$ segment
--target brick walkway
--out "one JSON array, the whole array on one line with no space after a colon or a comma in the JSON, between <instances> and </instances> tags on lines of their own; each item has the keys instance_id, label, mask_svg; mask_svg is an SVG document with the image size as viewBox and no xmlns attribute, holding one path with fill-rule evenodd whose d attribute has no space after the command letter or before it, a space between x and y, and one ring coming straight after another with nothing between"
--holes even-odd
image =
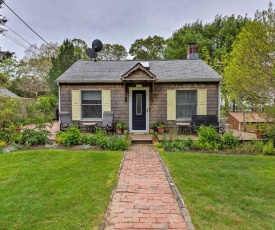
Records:
<instances>
[{"instance_id":1,"label":"brick walkway","mask_svg":"<svg viewBox=\"0 0 275 230\"><path fill-rule=\"evenodd\" d=\"M187 226L181 213L177 202L170 187L157 154L150 145L137 144L130 148L126 153L120 174L118 184L114 192L105 221L105 230L116 229L187 229Z\"/></svg>"}]
</instances>

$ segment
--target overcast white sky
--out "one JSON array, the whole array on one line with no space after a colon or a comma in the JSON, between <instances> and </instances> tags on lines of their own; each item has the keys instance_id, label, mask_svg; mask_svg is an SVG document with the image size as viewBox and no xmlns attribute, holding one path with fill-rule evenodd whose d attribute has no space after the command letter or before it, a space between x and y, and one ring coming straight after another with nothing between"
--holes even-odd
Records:
<instances>
[{"instance_id":1,"label":"overcast white sky","mask_svg":"<svg viewBox=\"0 0 275 230\"><path fill-rule=\"evenodd\" d=\"M44 39L48 42L56 42L60 44L67 38L71 39L76 38L83 39L90 47L94 39L100 39L103 43L118 44L124 45L128 52L131 45L136 39L145 38L149 36L158 35L167 38L171 37L173 33L186 23L191 23L199 19L205 23L213 21L216 15L231 16L232 14L253 17L257 9L261 11L268 8L268 3L275 1L265 0L53 0L5 0L6 4L17 14ZM10 28L32 44L36 44L40 45L44 42L38 37L27 27L4 5L0 13L9 20L7 24ZM16 53L17 57L23 58L25 49L2 35L0 35L0 46L2 50L8 50ZM6 32L11 36L22 42L26 46L30 45L11 31Z\"/></svg>"}]
</instances>

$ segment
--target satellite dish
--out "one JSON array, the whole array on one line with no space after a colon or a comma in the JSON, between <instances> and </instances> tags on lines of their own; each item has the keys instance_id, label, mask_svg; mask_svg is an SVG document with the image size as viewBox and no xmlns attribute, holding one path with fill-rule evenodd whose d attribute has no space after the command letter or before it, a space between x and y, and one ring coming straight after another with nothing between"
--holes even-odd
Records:
<instances>
[{"instance_id":1,"label":"satellite dish","mask_svg":"<svg viewBox=\"0 0 275 230\"><path fill-rule=\"evenodd\" d=\"M101 41L97 39L93 41L92 46L93 50L96 52L100 52L102 49L103 45Z\"/></svg>"},{"instance_id":2,"label":"satellite dish","mask_svg":"<svg viewBox=\"0 0 275 230\"><path fill-rule=\"evenodd\" d=\"M94 52L92 48L88 48L86 51L87 56L91 58L93 58L93 54Z\"/></svg>"}]
</instances>

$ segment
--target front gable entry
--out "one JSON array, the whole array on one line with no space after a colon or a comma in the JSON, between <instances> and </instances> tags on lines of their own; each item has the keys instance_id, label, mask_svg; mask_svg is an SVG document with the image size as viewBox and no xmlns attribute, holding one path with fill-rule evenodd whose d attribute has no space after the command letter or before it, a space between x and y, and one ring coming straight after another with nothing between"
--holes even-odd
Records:
<instances>
[{"instance_id":1,"label":"front gable entry","mask_svg":"<svg viewBox=\"0 0 275 230\"><path fill-rule=\"evenodd\" d=\"M148 69L150 69L149 65L146 67L141 64L142 63L137 63L135 66L122 75L120 79L124 83L125 91L125 100L126 102L129 97L129 87L134 87L139 86L137 87L142 87L147 86L150 90L150 99L153 100L154 88L154 84L157 79L157 77Z\"/></svg>"}]
</instances>

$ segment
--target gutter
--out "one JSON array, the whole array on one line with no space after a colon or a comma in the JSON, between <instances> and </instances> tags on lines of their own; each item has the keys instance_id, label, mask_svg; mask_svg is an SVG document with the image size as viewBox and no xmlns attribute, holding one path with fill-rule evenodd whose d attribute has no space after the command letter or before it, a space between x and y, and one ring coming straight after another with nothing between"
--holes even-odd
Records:
<instances>
[{"instance_id":1,"label":"gutter","mask_svg":"<svg viewBox=\"0 0 275 230\"><path fill-rule=\"evenodd\" d=\"M155 82L158 83L182 83L199 82L220 82L223 80L221 79L188 79L184 80L178 79L170 79L164 80L157 78L159 79ZM112 83L124 83L120 80L60 80L55 82L60 83L75 83L79 84L84 83L103 83L107 84Z\"/></svg>"}]
</instances>

